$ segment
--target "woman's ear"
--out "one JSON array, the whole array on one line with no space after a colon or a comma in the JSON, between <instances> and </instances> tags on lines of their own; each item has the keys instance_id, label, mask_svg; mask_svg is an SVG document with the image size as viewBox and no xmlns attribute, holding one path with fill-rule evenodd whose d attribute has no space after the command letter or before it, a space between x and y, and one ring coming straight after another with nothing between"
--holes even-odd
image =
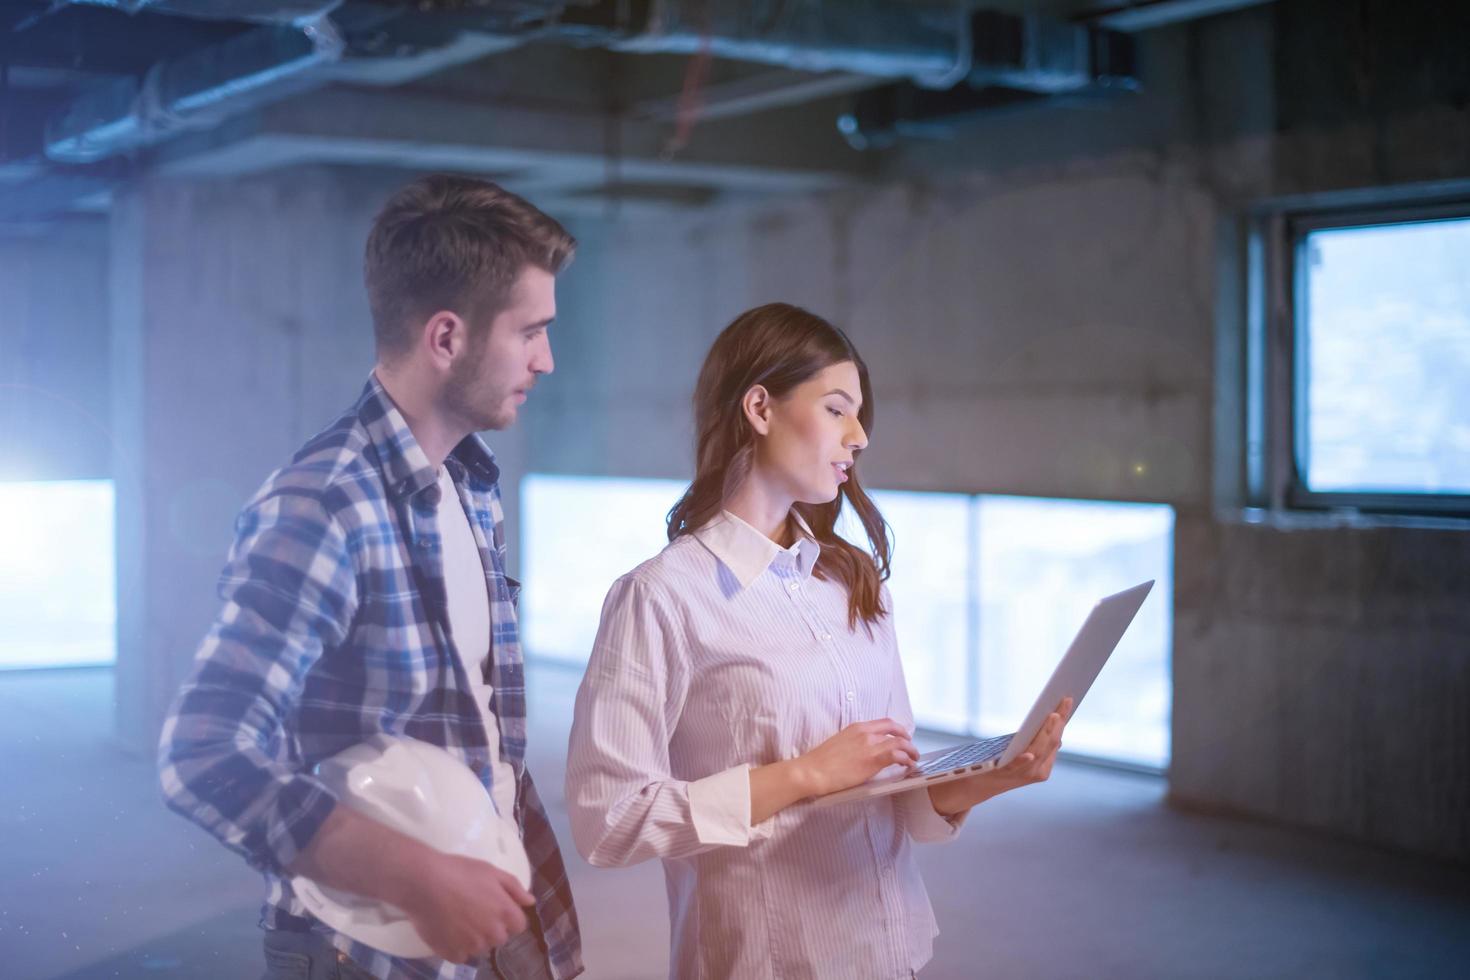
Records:
<instances>
[{"instance_id":1,"label":"woman's ear","mask_svg":"<svg viewBox=\"0 0 1470 980\"><path fill-rule=\"evenodd\" d=\"M761 385L754 385L745 394L741 403L743 414L757 434L764 436L769 434L771 402L769 392Z\"/></svg>"}]
</instances>

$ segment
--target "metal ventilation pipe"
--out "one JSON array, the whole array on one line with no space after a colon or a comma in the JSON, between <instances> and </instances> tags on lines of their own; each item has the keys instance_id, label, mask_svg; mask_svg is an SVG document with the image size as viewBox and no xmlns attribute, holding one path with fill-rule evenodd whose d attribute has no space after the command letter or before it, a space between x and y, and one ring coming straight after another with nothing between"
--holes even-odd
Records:
<instances>
[{"instance_id":1,"label":"metal ventilation pipe","mask_svg":"<svg viewBox=\"0 0 1470 980\"><path fill-rule=\"evenodd\" d=\"M1058 98L1079 99L1136 91L1139 87L1132 36L1090 26L994 12L978 12L973 15L974 59L963 83L942 92L900 83L865 90L854 97L851 110L838 119L838 129L856 149L884 148L904 137L932 137L948 135L954 127L968 118Z\"/></svg>"},{"instance_id":2,"label":"metal ventilation pipe","mask_svg":"<svg viewBox=\"0 0 1470 980\"><path fill-rule=\"evenodd\" d=\"M345 44L328 16L322 15L294 27L259 27L215 46L198 49L177 59L154 65L141 80L125 78L95 88L74 101L65 112L47 123L44 152L49 159L67 163L87 163L156 142L179 131L214 126L226 116L298 91L308 84L311 71L341 59Z\"/></svg>"},{"instance_id":3,"label":"metal ventilation pipe","mask_svg":"<svg viewBox=\"0 0 1470 980\"><path fill-rule=\"evenodd\" d=\"M68 4L106 7L132 14L145 10L158 13L199 19L245 21L263 23L292 24L316 18L338 7L343 0L64 0Z\"/></svg>"},{"instance_id":4,"label":"metal ventilation pipe","mask_svg":"<svg viewBox=\"0 0 1470 980\"><path fill-rule=\"evenodd\" d=\"M560 16L554 34L570 40L602 45L615 50L642 53L692 53L705 50L717 56L815 72L839 71L881 78L906 79L924 87L947 88L965 77L971 62L970 6L962 2L914 3L889 0L657 0L606 0L589 6L571 6Z\"/></svg>"}]
</instances>

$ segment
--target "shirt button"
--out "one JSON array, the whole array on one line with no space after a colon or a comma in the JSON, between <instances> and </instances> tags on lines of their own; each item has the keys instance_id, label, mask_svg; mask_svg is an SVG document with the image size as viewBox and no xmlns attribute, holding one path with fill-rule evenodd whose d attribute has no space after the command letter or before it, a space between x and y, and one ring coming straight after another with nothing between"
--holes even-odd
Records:
<instances>
[{"instance_id":1,"label":"shirt button","mask_svg":"<svg viewBox=\"0 0 1470 980\"><path fill-rule=\"evenodd\" d=\"M821 634L821 639L825 641L830 641L832 638L831 634L825 632Z\"/></svg>"},{"instance_id":2,"label":"shirt button","mask_svg":"<svg viewBox=\"0 0 1470 980\"><path fill-rule=\"evenodd\" d=\"M799 588L799 583L793 581L793 582L788 583L788 589L793 592L797 591Z\"/></svg>"},{"instance_id":3,"label":"shirt button","mask_svg":"<svg viewBox=\"0 0 1470 980\"><path fill-rule=\"evenodd\" d=\"M847 701L851 702L855 700L855 692L851 691L847 691L845 695Z\"/></svg>"}]
</instances>

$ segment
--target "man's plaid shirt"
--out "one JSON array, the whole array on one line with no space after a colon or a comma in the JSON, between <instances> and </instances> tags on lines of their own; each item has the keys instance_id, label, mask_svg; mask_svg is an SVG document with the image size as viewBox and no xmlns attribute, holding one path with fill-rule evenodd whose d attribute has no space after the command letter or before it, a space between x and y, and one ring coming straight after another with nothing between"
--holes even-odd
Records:
<instances>
[{"instance_id":1,"label":"man's plaid shirt","mask_svg":"<svg viewBox=\"0 0 1470 980\"><path fill-rule=\"evenodd\" d=\"M220 586L223 605L165 722L160 747L161 781L168 806L199 824L265 874L269 888L261 923L270 929L283 923L282 914L308 917L283 871L311 839L334 805L332 793L311 774L316 763L378 732L412 737L443 746L470 765L489 791L492 778L487 734L447 628L447 598L435 512L436 472L375 375L355 406L300 450L290 464L273 474L244 508ZM554 974L561 980L582 972L578 927L571 892L554 834L525 765L526 720L523 663L514 604L519 587L505 573L505 543L496 464L488 448L472 434L446 460L467 509L486 573L492 621L491 707L500 725L500 755L517 773L517 817L533 870L532 891ZM315 924L360 965L384 980L474 980L476 969L435 959L397 960Z\"/></svg>"}]
</instances>

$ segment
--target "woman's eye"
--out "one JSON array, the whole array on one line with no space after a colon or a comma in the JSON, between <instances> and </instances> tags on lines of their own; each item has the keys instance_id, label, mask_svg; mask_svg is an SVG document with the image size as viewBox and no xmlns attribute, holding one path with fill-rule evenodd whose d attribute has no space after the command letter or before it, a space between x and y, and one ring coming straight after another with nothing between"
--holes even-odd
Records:
<instances>
[{"instance_id":1,"label":"woman's eye","mask_svg":"<svg viewBox=\"0 0 1470 980\"><path fill-rule=\"evenodd\" d=\"M830 407L826 410L835 417L842 417L843 413L839 410Z\"/></svg>"}]
</instances>

